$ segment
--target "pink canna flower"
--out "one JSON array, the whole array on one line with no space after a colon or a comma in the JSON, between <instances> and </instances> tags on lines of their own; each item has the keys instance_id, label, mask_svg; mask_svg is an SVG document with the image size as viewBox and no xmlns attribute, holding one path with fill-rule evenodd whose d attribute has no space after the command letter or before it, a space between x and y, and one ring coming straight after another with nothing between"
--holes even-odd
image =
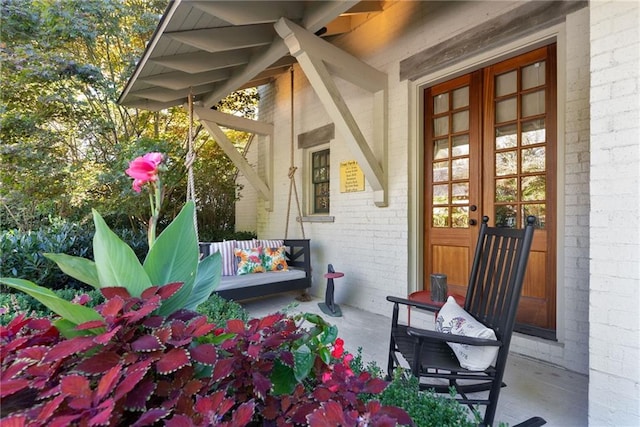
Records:
<instances>
[{"instance_id":1,"label":"pink canna flower","mask_svg":"<svg viewBox=\"0 0 640 427\"><path fill-rule=\"evenodd\" d=\"M133 180L133 190L139 193L141 190L142 186L148 182L155 182L158 177L158 169L163 160L163 156L161 153L153 152L144 155L135 159L129 163L129 168L125 171Z\"/></svg>"}]
</instances>

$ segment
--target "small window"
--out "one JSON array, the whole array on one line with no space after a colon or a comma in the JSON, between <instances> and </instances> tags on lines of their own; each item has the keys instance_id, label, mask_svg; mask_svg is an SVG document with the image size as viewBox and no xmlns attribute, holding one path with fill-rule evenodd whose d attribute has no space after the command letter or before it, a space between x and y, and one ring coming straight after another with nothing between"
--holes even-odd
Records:
<instances>
[{"instance_id":1,"label":"small window","mask_svg":"<svg viewBox=\"0 0 640 427\"><path fill-rule=\"evenodd\" d=\"M325 214L329 213L330 205L330 150L328 149L323 150L312 153L312 179L311 179L313 191L313 214Z\"/></svg>"}]
</instances>

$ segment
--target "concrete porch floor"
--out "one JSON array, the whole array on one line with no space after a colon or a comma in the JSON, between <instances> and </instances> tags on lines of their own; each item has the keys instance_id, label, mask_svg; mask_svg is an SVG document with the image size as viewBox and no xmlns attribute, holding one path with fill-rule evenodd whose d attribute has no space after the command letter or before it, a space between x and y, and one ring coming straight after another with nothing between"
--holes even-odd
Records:
<instances>
[{"instance_id":1,"label":"concrete porch floor","mask_svg":"<svg viewBox=\"0 0 640 427\"><path fill-rule=\"evenodd\" d=\"M495 423L502 422L512 426L534 416L540 416L547 421L547 426L567 427L588 425L587 401L588 377L568 370L513 353L509 357L504 381L508 386L501 391ZM324 314L317 305L324 300L316 298L308 302L300 302L295 299L296 293L286 293L273 296L240 302L252 317L260 317L283 309L294 303L289 312L307 312L319 314L327 321L337 326L339 336L345 340L345 350L355 354L358 348L362 347L362 355L365 362L374 361L379 367L386 369L391 311L392 307L390 302L388 313L375 314L341 304L342 317L331 317ZM412 310L412 324L415 317Z\"/></svg>"}]
</instances>

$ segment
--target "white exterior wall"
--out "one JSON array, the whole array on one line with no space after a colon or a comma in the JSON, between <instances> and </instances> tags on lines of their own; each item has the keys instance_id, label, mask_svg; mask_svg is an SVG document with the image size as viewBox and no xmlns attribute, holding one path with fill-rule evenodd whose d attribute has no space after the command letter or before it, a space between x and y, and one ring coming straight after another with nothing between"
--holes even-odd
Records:
<instances>
[{"instance_id":1,"label":"white exterior wall","mask_svg":"<svg viewBox=\"0 0 640 427\"><path fill-rule=\"evenodd\" d=\"M257 228L257 219L256 215L258 200L258 193L243 175L239 173L236 183L243 187L237 193L239 199L235 204L235 232L243 231L256 232ZM259 143L257 135L252 142L246 157L250 165L257 165L258 153L257 146Z\"/></svg>"},{"instance_id":2,"label":"white exterior wall","mask_svg":"<svg viewBox=\"0 0 640 427\"><path fill-rule=\"evenodd\" d=\"M385 167L388 172L388 207L374 207L372 190L367 182L364 192L340 194L339 189L339 164L353 159L339 133L331 143L331 214L336 221L327 223L304 223L306 237L311 239L314 272L313 293L322 298L326 283L322 276L329 262L346 276L336 281L336 303L351 305L368 311L391 315L391 306L385 299L387 295L404 295L420 286L420 260L410 260L416 251L412 243L420 234L422 172L419 167L422 150L420 95L424 88L451 75L426 76L414 82L399 81L400 61L468 29L486 20L510 11L522 3L496 2L386 2L386 10L333 43L388 75L388 159ZM512 342L512 350L584 373L588 371L589 197L589 72L589 11L585 8L567 17L566 23L538 35L486 52L480 52L451 73L460 73L521 50L543 39L556 39L558 46L558 217L558 343L517 335ZM274 200L272 212L265 211L259 202L257 231L261 238L281 237L284 233L289 183L287 176L290 152L290 75L282 74L271 86L261 88L261 120L274 123ZM332 122L300 69L296 65L294 135L305 133ZM337 78L337 85L367 140L371 141L372 95ZM304 152L295 149L298 191L303 194ZM289 226L289 237L302 237L299 225L292 219ZM296 207L292 205L292 217L297 216Z\"/></svg>"},{"instance_id":3,"label":"white exterior wall","mask_svg":"<svg viewBox=\"0 0 640 427\"><path fill-rule=\"evenodd\" d=\"M590 278L590 323L589 346L590 357L589 384L589 425L640 426L640 172L640 3L633 1L593 1L590 6L591 76L591 228L590 241L591 255Z\"/></svg>"}]
</instances>

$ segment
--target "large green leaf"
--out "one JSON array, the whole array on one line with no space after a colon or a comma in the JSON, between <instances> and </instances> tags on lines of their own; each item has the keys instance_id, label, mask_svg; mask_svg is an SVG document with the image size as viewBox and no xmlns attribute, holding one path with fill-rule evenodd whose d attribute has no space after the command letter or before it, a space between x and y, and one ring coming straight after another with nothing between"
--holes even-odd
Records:
<instances>
[{"instance_id":1,"label":"large green leaf","mask_svg":"<svg viewBox=\"0 0 640 427\"><path fill-rule=\"evenodd\" d=\"M172 222L160 235L152 246L144 262L144 268L152 284L161 286L169 283L180 282L184 283L183 287L174 295L162 304L157 314L167 315L185 307L193 288L198 267L199 249L193 221L195 207L193 202L188 202Z\"/></svg>"},{"instance_id":2,"label":"large green leaf","mask_svg":"<svg viewBox=\"0 0 640 427\"><path fill-rule=\"evenodd\" d=\"M304 344L294 351L294 374L297 381L301 381L307 377L311 371L315 360L315 356L307 345Z\"/></svg>"},{"instance_id":3,"label":"large green leaf","mask_svg":"<svg viewBox=\"0 0 640 427\"><path fill-rule=\"evenodd\" d=\"M93 241L94 256L99 280L101 287L125 287L132 296L139 297L143 291L152 285L149 277L140 263L133 250L114 233L109 228L98 212L93 210L94 221L96 229Z\"/></svg>"},{"instance_id":4,"label":"large green leaf","mask_svg":"<svg viewBox=\"0 0 640 427\"><path fill-rule=\"evenodd\" d=\"M184 308L194 310L202 303L208 299L213 291L217 288L220 282L222 267L222 258L220 252L216 252L211 255L203 259L198 265L196 277L191 294Z\"/></svg>"},{"instance_id":5,"label":"large green leaf","mask_svg":"<svg viewBox=\"0 0 640 427\"><path fill-rule=\"evenodd\" d=\"M59 315L66 320L76 325L94 320L103 320L102 316L92 308L72 303L59 297L52 291L37 285L32 282L23 279L9 278L0 278L0 282L15 289L19 290L31 296L36 299L55 313Z\"/></svg>"},{"instance_id":6,"label":"large green leaf","mask_svg":"<svg viewBox=\"0 0 640 427\"><path fill-rule=\"evenodd\" d=\"M96 266L94 262L88 259L69 255L62 253L44 253L45 257L55 262L64 273L72 277L97 289L101 287Z\"/></svg>"},{"instance_id":7,"label":"large green leaf","mask_svg":"<svg viewBox=\"0 0 640 427\"><path fill-rule=\"evenodd\" d=\"M270 378L273 385L273 392L275 396L291 394L294 390L298 382L297 382L291 367L285 365L278 360L274 360L274 366L271 373Z\"/></svg>"}]
</instances>

